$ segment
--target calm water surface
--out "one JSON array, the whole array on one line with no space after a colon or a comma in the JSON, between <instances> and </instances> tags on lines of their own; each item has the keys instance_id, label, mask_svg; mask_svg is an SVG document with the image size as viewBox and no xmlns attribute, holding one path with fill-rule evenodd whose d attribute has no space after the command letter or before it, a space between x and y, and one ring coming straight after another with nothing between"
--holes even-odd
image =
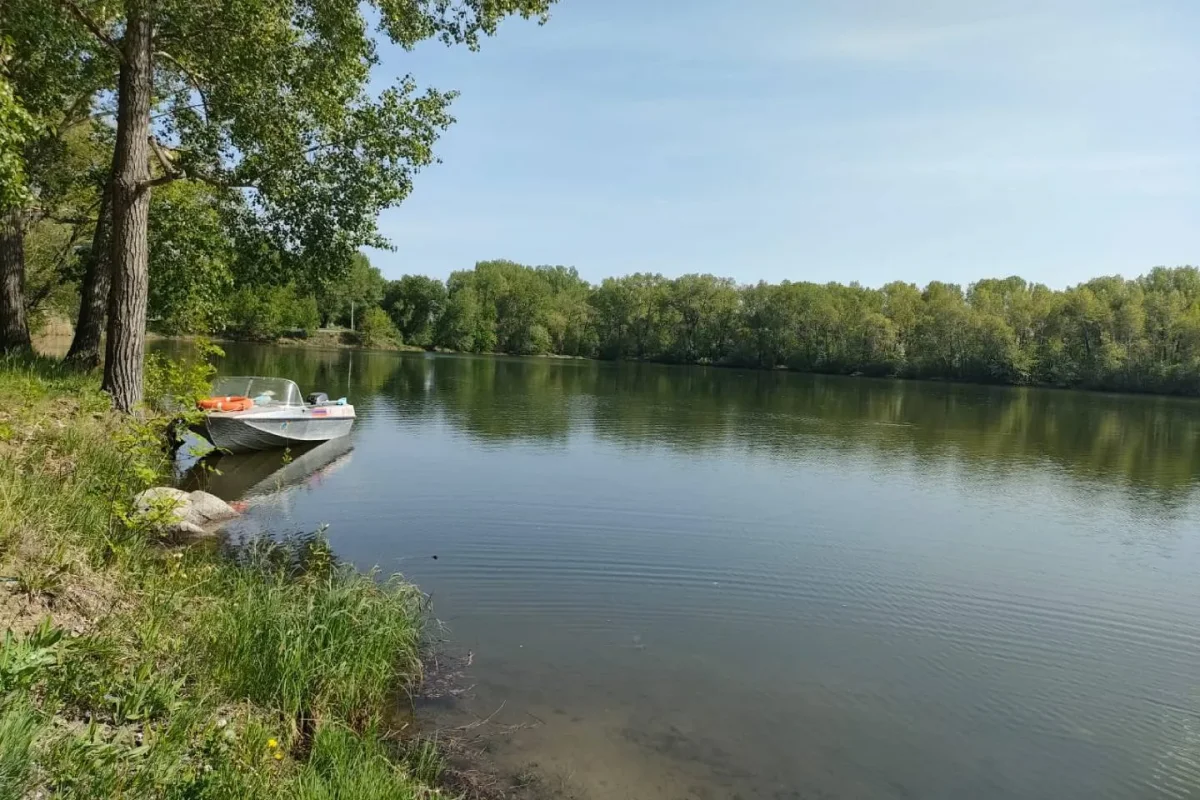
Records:
<instances>
[{"instance_id":1,"label":"calm water surface","mask_svg":"<svg viewBox=\"0 0 1200 800\"><path fill-rule=\"evenodd\" d=\"M515 772L532 763L565 793L589 800L720 798L1133 798L1200 797L1200 401L639 365L231 347L223 373L280 375L354 401L360 417L351 441L277 474L278 456L226 461L223 492L252 495L243 529L275 533L308 530L326 522L336 551L358 564L402 572L428 591L455 644L476 653L467 712L519 729L494 740L496 759Z\"/></svg>"}]
</instances>

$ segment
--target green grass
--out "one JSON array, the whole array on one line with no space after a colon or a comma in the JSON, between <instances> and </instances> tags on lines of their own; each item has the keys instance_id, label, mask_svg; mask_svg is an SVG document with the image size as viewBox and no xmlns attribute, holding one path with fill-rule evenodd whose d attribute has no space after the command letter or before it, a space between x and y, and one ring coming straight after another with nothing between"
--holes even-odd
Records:
<instances>
[{"instance_id":1,"label":"green grass","mask_svg":"<svg viewBox=\"0 0 1200 800\"><path fill-rule=\"evenodd\" d=\"M33 742L41 727L41 719L28 704L14 696L0 704L0 800L14 800L21 797L32 769L33 755L32 748Z\"/></svg>"},{"instance_id":2,"label":"green grass","mask_svg":"<svg viewBox=\"0 0 1200 800\"><path fill-rule=\"evenodd\" d=\"M165 800L437 798L438 755L425 744L400 748L383 732L388 707L419 679L425 601L419 590L399 580L358 573L336 562L321 536L237 550L214 548L173 549L128 514L134 493L164 479L163 420L119 418L109 412L95 375L78 375L47 359L0 360L0 631L9 631L0 641L0 800L43 794L63 798L161 798Z\"/></svg>"},{"instance_id":3,"label":"green grass","mask_svg":"<svg viewBox=\"0 0 1200 800\"><path fill-rule=\"evenodd\" d=\"M360 736L348 729L335 724L327 724L318 729L314 738L312 752L307 764L296 776L290 796L300 800L391 800L395 798L412 798L435 797L424 784L392 759L388 749L373 735Z\"/></svg>"},{"instance_id":4,"label":"green grass","mask_svg":"<svg viewBox=\"0 0 1200 800\"><path fill-rule=\"evenodd\" d=\"M423 597L398 580L379 584L343 567L336 567L323 574L292 577L277 568L252 566L219 572L213 579L213 589L228 600L207 606L198 621L204 637L196 643L197 670L202 670L227 696L282 710L289 718L306 719L330 717L363 724L374 721L374 714L402 682L418 673Z\"/></svg>"}]
</instances>

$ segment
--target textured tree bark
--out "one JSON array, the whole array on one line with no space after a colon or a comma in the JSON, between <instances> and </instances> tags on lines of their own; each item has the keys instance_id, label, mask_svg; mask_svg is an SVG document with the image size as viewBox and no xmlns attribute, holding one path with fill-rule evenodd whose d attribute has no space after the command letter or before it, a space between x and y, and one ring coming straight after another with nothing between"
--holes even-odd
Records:
<instances>
[{"instance_id":1,"label":"textured tree bark","mask_svg":"<svg viewBox=\"0 0 1200 800\"><path fill-rule=\"evenodd\" d=\"M25 272L23 211L18 210L5 215L0 222L0 353L9 353L29 348L31 344L25 309L25 294L24 290Z\"/></svg>"},{"instance_id":2,"label":"textured tree bark","mask_svg":"<svg viewBox=\"0 0 1200 800\"><path fill-rule=\"evenodd\" d=\"M149 0L131 0L128 6L126 30L123 43L124 61L121 67L118 91L117 133L112 184L112 225L111 258L112 274L103 385L118 410L131 413L141 401L143 389L143 364L148 293L148 217L150 198L149 138L151 97L153 88L151 19Z\"/></svg>"},{"instance_id":3,"label":"textured tree bark","mask_svg":"<svg viewBox=\"0 0 1200 800\"><path fill-rule=\"evenodd\" d=\"M111 199L112 185L111 180L104 186L91 248L89 252L80 291L80 309L71 346L66 357L67 361L86 369L93 369L100 364L100 347L109 300L111 281L111 234L112 226Z\"/></svg>"}]
</instances>

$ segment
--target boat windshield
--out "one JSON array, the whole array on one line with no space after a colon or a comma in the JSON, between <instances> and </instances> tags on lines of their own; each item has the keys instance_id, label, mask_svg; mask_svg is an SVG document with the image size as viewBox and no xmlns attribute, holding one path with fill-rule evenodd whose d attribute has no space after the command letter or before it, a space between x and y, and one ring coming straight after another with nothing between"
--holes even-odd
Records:
<instances>
[{"instance_id":1,"label":"boat windshield","mask_svg":"<svg viewBox=\"0 0 1200 800\"><path fill-rule=\"evenodd\" d=\"M295 383L287 379L267 377L230 376L217 378L213 385L213 395L218 397L231 396L243 396L253 399L255 407L270 406L304 406L303 400L299 389Z\"/></svg>"}]
</instances>

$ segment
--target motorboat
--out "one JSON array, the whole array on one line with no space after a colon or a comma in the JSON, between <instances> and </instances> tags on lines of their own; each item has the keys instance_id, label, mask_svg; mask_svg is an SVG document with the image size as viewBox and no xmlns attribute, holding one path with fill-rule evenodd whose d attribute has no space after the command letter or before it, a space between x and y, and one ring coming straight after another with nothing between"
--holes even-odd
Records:
<instances>
[{"instance_id":1,"label":"motorboat","mask_svg":"<svg viewBox=\"0 0 1200 800\"><path fill-rule=\"evenodd\" d=\"M218 378L214 383L211 396L200 401L199 406L205 413L202 433L216 448L233 453L266 450L318 443L348 436L355 420L355 408L343 398L331 401L325 393L317 392L304 399L296 382L281 378L237 376Z\"/></svg>"}]
</instances>

